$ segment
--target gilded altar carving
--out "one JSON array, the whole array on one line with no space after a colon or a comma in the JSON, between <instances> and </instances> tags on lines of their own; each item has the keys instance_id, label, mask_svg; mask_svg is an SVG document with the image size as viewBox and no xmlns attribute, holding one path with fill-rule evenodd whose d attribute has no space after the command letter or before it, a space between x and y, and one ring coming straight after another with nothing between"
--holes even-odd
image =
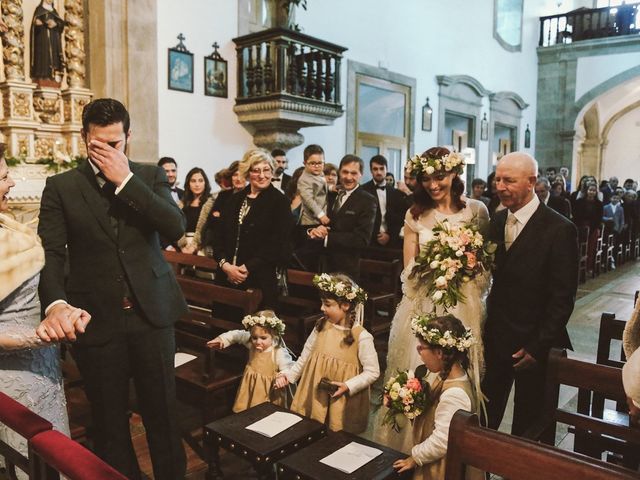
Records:
<instances>
[{"instance_id":1,"label":"gilded altar carving","mask_svg":"<svg viewBox=\"0 0 640 480\"><path fill-rule=\"evenodd\" d=\"M56 93L50 94L40 93L36 92L33 99L35 113L42 122L49 124L58 124L62 123L61 104L61 99Z\"/></svg>"},{"instance_id":2,"label":"gilded altar carving","mask_svg":"<svg viewBox=\"0 0 640 480\"><path fill-rule=\"evenodd\" d=\"M65 31L65 51L67 59L67 82L71 88L83 87L85 83L85 63L83 5L82 0L65 0L65 20L67 24Z\"/></svg>"},{"instance_id":3,"label":"gilded altar carving","mask_svg":"<svg viewBox=\"0 0 640 480\"><path fill-rule=\"evenodd\" d=\"M17 156L22 158L26 158L29 154L29 137L24 135L19 135L17 138L17 143L18 149Z\"/></svg>"},{"instance_id":4,"label":"gilded altar carving","mask_svg":"<svg viewBox=\"0 0 640 480\"><path fill-rule=\"evenodd\" d=\"M91 99L89 98L67 97L64 101L64 115L67 121L74 119L81 119L83 110L85 105L89 103Z\"/></svg>"},{"instance_id":5,"label":"gilded altar carving","mask_svg":"<svg viewBox=\"0 0 640 480\"><path fill-rule=\"evenodd\" d=\"M26 118L31 118L31 95L27 93L19 92L14 92L12 96L12 102L11 109L13 116L17 117Z\"/></svg>"},{"instance_id":6,"label":"gilded altar carving","mask_svg":"<svg viewBox=\"0 0 640 480\"><path fill-rule=\"evenodd\" d=\"M54 149L56 141L54 138L46 137L41 137L35 139L35 158L50 158L54 156Z\"/></svg>"},{"instance_id":7,"label":"gilded altar carving","mask_svg":"<svg viewBox=\"0 0 640 480\"><path fill-rule=\"evenodd\" d=\"M24 80L24 33L22 2L21 0L2 0L1 6L2 16L9 30L3 35L2 44L5 77L8 81L17 80Z\"/></svg>"}]
</instances>

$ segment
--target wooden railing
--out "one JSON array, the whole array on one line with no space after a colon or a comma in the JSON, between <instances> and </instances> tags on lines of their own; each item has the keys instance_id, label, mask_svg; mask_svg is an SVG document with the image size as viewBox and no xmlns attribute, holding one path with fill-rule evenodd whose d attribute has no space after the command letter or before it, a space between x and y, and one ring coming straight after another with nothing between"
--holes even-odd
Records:
<instances>
[{"instance_id":1,"label":"wooden railing","mask_svg":"<svg viewBox=\"0 0 640 480\"><path fill-rule=\"evenodd\" d=\"M563 14L541 17L540 23L539 46L550 46L558 44L566 44L589 39L611 37L635 34L639 33L637 14L640 3L622 5L617 7L608 7L593 9L582 8Z\"/></svg>"},{"instance_id":2,"label":"wooden railing","mask_svg":"<svg viewBox=\"0 0 640 480\"><path fill-rule=\"evenodd\" d=\"M289 95L311 99L327 104L335 105L340 103L340 66L342 55L346 48L288 29L275 28L239 37L234 39L237 53L238 83L237 104L284 95Z\"/></svg>"}]
</instances>

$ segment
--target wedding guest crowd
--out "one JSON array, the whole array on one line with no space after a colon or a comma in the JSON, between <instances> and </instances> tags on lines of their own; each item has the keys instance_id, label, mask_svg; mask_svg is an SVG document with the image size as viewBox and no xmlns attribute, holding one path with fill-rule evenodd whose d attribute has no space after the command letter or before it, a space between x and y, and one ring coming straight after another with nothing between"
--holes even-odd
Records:
<instances>
[{"instance_id":1,"label":"wedding guest crowd","mask_svg":"<svg viewBox=\"0 0 640 480\"><path fill-rule=\"evenodd\" d=\"M298 382L291 410L326 423L330 429L361 433L370 425L374 439L409 455L394 465L398 471L414 469L425 478L443 478L449 425L458 407L481 414L489 428L498 429L515 383L513 434L522 435L537 421L543 403L546 359L552 347L572 348L566 326L574 307L578 277L578 229L588 232L589 264L593 266L596 239L610 230L618 242L631 242L640 227L637 182L613 177L599 186L594 176L583 176L572 193L568 169L549 167L542 176L535 158L520 151L502 156L490 176L464 184L465 157L444 147L433 147L410 159L397 183L383 154L367 159L371 180L361 185L366 166L364 159L348 153L335 165L327 163L322 145L306 145L302 166L289 175L286 151L253 148L212 176L220 188L213 192L207 172L198 166L190 169L180 190L176 159L163 156L155 167L129 161L125 148L131 135L129 115L124 105L112 99L96 99L84 108L82 136L90 159L74 169L48 179L43 195L38 236L0 213L0 244L23 248L7 252L27 259L15 273L0 263L0 275L11 275L12 282L0 282L0 387L16 397L26 392L37 399L28 406L68 433L56 342L68 339L84 379L92 413L95 453L133 480L141 477L130 436L127 404L129 380L133 379L147 435L155 479L184 478L185 458L178 425L173 357L176 347L173 325L187 309L173 272L162 257L162 249L210 256L218 264L214 282L232 289L259 289L262 294L260 309L243 318L242 327L207 341L210 348L223 349L236 342L246 346L250 353L233 409L238 412L267 400L287 407L285 386ZM390 429L381 411L369 422L370 387L380 374L375 342L362 323L367 294L360 286L360 259L380 252L403 261L403 294L391 324L384 388L395 371L428 367L430 373L415 381L427 381L434 400L422 417L400 434ZM290 267L312 270L322 313L295 363L283 343L286 317L278 318L283 272ZM463 232L449 241L461 250L427 268L443 270L432 286L420 273L420 255L445 223ZM492 263L460 284L455 302L434 294L433 286L453 280L457 263L472 267L479 261L476 253L462 252L462 244L477 233ZM7 210L7 195L13 184L0 146L0 212ZM628 367L625 382L631 404L637 409L637 387L629 385ZM318 401L317 388L328 388L331 392ZM44 368L35 368L31 358L38 356ZM24 450L27 445L14 437L11 441Z\"/></svg>"}]
</instances>

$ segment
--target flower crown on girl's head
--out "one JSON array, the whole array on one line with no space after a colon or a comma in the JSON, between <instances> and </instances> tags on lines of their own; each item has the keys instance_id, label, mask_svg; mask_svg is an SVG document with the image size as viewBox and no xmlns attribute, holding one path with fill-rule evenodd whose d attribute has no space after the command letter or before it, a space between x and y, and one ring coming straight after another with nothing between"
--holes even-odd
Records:
<instances>
[{"instance_id":1,"label":"flower crown on girl's head","mask_svg":"<svg viewBox=\"0 0 640 480\"><path fill-rule=\"evenodd\" d=\"M417 315L411 318L411 327L413 334L419 337L429 344L447 349L456 349L461 352L467 351L471 346L475 344L475 339L470 328L465 328L465 334L459 337L451 331L447 330L443 333L436 328L429 328L429 324L434 317L429 315Z\"/></svg>"},{"instance_id":2,"label":"flower crown on girl's head","mask_svg":"<svg viewBox=\"0 0 640 480\"><path fill-rule=\"evenodd\" d=\"M344 301L349 303L364 304L367 299L367 295L365 291L354 283L348 284L343 281L337 279L326 273L315 275L313 279L313 284L321 291L335 296Z\"/></svg>"},{"instance_id":3,"label":"flower crown on girl's head","mask_svg":"<svg viewBox=\"0 0 640 480\"><path fill-rule=\"evenodd\" d=\"M463 168L465 164L465 160L464 156L457 152L452 152L443 156L435 156L429 155L425 157L419 155L415 155L408 160L406 169L410 170L412 175L416 175L423 173L430 175L436 172L455 173L459 175L463 173Z\"/></svg>"},{"instance_id":4,"label":"flower crown on girl's head","mask_svg":"<svg viewBox=\"0 0 640 480\"><path fill-rule=\"evenodd\" d=\"M285 330L285 325L282 320L281 320L275 316L269 317L262 315L248 315L243 318L242 323L243 327L247 330L251 330L255 326L266 327L271 329L275 331L281 338L284 334Z\"/></svg>"}]
</instances>

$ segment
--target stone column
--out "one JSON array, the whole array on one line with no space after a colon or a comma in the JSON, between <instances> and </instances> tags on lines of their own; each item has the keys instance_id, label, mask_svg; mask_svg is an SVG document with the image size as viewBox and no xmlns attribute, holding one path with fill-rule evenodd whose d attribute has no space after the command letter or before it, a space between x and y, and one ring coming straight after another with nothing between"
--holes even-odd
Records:
<instances>
[{"instance_id":1,"label":"stone column","mask_svg":"<svg viewBox=\"0 0 640 480\"><path fill-rule=\"evenodd\" d=\"M81 116L83 107L92 99L92 92L85 87L86 81L85 58L84 12L82 0L65 0L65 19L67 26L65 30L65 51L67 63L67 81L68 87L62 93L62 102L64 106L64 122L62 130L66 145L61 145L57 147L62 153L70 156L85 155L85 150L82 145L80 131L82 127Z\"/></svg>"},{"instance_id":2,"label":"stone column","mask_svg":"<svg viewBox=\"0 0 640 480\"><path fill-rule=\"evenodd\" d=\"M35 86L25 81L24 48L24 39L23 12L20 0L2 0L1 7L3 18L9 29L3 36L3 56L5 75L6 80L0 86L0 93L2 97L0 127L8 147L8 156L27 157L34 157L34 130L38 127L34 119L33 104L33 91Z\"/></svg>"}]
</instances>

